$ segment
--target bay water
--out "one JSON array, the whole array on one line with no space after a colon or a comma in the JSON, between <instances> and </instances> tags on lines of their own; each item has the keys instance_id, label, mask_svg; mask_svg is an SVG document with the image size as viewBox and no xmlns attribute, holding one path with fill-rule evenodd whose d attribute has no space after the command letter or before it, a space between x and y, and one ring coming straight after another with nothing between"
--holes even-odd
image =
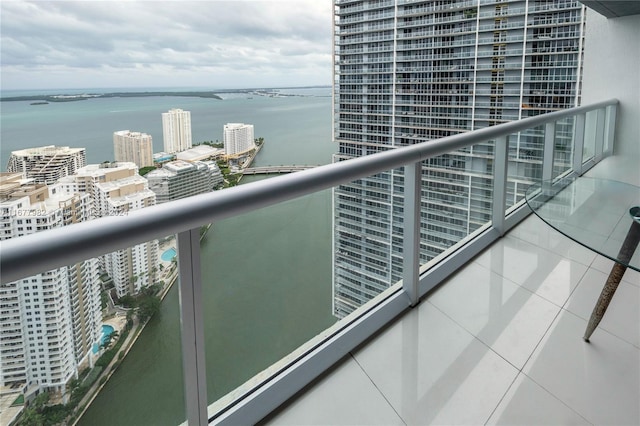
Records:
<instances>
[{"instance_id":1,"label":"bay water","mask_svg":"<svg viewBox=\"0 0 640 426\"><path fill-rule=\"evenodd\" d=\"M331 314L331 198L329 190L311 195L215 223L201 245L208 396L210 402L215 401L335 322ZM191 111L193 142L222 140L222 126L230 121L254 124L256 137L264 137L265 144L253 164L258 166L298 164L316 165L329 163L335 148L331 141L331 101L328 89L282 89L281 93L301 95L289 97L267 97L240 93L223 95L224 100L178 97L106 98L34 106L27 102L2 102L0 160L4 170L11 150L46 145L86 147L88 164L113 159L112 133L126 129L152 134L155 153L162 150L161 113L175 107ZM132 349L80 421L80 425L174 425L185 421L180 338L178 288L174 285L163 302L159 313L151 319ZM245 184L262 177L246 177L241 181Z\"/></svg>"}]
</instances>

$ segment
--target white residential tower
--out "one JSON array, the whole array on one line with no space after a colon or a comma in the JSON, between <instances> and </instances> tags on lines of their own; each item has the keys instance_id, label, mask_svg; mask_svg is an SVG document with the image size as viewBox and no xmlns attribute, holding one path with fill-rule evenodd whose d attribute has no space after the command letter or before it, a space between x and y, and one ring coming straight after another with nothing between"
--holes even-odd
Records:
<instances>
[{"instance_id":1,"label":"white residential tower","mask_svg":"<svg viewBox=\"0 0 640 426\"><path fill-rule=\"evenodd\" d=\"M339 146L335 162L436 139L576 105L580 102L584 17L583 5L574 0L471 0L405 1L335 0L334 93L334 137ZM362 179L336 189L334 193L335 216L334 253L334 315L341 318L402 278L402 229L404 173L399 169ZM427 160L422 169L422 216L420 261L425 264L490 220L492 192L493 142ZM541 130L511 137L508 194L509 206L541 174L542 152ZM562 161L562 147L570 145L572 122L561 122L556 125L558 161Z\"/></svg>"},{"instance_id":2,"label":"white residential tower","mask_svg":"<svg viewBox=\"0 0 640 426\"><path fill-rule=\"evenodd\" d=\"M162 115L164 146L164 151L170 154L172 154L186 150L192 147L191 122L190 112L179 109L172 109Z\"/></svg>"}]
</instances>

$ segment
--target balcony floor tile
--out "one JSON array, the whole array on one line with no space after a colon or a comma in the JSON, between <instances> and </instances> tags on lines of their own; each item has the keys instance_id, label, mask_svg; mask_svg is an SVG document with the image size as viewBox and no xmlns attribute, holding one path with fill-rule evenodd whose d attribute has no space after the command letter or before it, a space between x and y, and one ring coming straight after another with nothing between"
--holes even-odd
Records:
<instances>
[{"instance_id":1,"label":"balcony floor tile","mask_svg":"<svg viewBox=\"0 0 640 426\"><path fill-rule=\"evenodd\" d=\"M596 256L595 252L573 241L544 223L540 218L532 213L528 218L524 220L516 227L508 233L509 235L519 239L542 247L556 254L578 262L588 266L592 263Z\"/></svg>"},{"instance_id":2,"label":"balcony floor tile","mask_svg":"<svg viewBox=\"0 0 640 426\"><path fill-rule=\"evenodd\" d=\"M272 416L268 423L283 425L351 425L359 424L376 425L404 425L403 421L378 391L373 384L353 358L349 357L327 375L317 381L313 388L313 392L299 399L296 404Z\"/></svg>"},{"instance_id":3,"label":"balcony floor tile","mask_svg":"<svg viewBox=\"0 0 640 426\"><path fill-rule=\"evenodd\" d=\"M489 420L487 425L520 425L524 426L535 425L591 425L588 421L525 375L520 374L503 399Z\"/></svg>"},{"instance_id":4,"label":"balcony floor tile","mask_svg":"<svg viewBox=\"0 0 640 426\"><path fill-rule=\"evenodd\" d=\"M521 369L532 352L559 312L560 308L501 276L477 264L473 263L458 273L428 298L430 302L516 367Z\"/></svg>"},{"instance_id":5,"label":"balcony floor tile","mask_svg":"<svg viewBox=\"0 0 640 426\"><path fill-rule=\"evenodd\" d=\"M481 424L487 421L491 413L517 375L519 371L429 303L422 303L377 337L368 345L354 354L355 358L380 391L400 415L406 424Z\"/></svg>"},{"instance_id":6,"label":"balcony floor tile","mask_svg":"<svg viewBox=\"0 0 640 426\"><path fill-rule=\"evenodd\" d=\"M640 309L638 302L640 298L640 289L622 280L604 316L598 327L615 335L635 346L640 348ZM565 308L570 312L588 321L608 275L595 269L589 269L570 298Z\"/></svg>"},{"instance_id":7,"label":"balcony floor tile","mask_svg":"<svg viewBox=\"0 0 640 426\"><path fill-rule=\"evenodd\" d=\"M555 304L560 307L564 305L586 271L588 267L580 263L553 253L543 247L529 243L509 235L497 241L476 258L476 262Z\"/></svg>"},{"instance_id":8,"label":"balcony floor tile","mask_svg":"<svg viewBox=\"0 0 640 426\"><path fill-rule=\"evenodd\" d=\"M640 423L640 359L638 348L599 328L595 332L591 338L591 343L584 342L581 337L588 322L567 311L563 310L523 370L525 374L553 395L593 424L604 425L636 425Z\"/></svg>"}]
</instances>

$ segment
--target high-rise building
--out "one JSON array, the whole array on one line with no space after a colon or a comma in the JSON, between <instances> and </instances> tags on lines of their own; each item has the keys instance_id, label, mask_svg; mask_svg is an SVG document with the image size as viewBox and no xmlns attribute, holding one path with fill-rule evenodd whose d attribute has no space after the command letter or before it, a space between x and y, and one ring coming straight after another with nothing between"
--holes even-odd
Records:
<instances>
[{"instance_id":1,"label":"high-rise building","mask_svg":"<svg viewBox=\"0 0 640 426\"><path fill-rule=\"evenodd\" d=\"M585 15L582 4L572 0L452 0L424 1L335 0L334 93L334 137L340 146L334 160L339 161L440 138L579 104ZM334 193L335 216L334 255L334 315L342 317L402 278L402 226L404 177L402 169L390 171L338 187ZM430 159L422 163L422 218L420 259L423 264L475 231L490 219L492 193L493 142ZM508 196L511 205L527 185L541 175L542 134L541 130L509 137L510 162ZM557 150L561 152L571 134L571 122L556 125Z\"/></svg>"},{"instance_id":2,"label":"high-rise building","mask_svg":"<svg viewBox=\"0 0 640 426\"><path fill-rule=\"evenodd\" d=\"M224 125L223 132L224 140L223 138L225 155L230 156L236 156L244 154L256 148L254 136L254 126L252 125L241 123L229 123Z\"/></svg>"},{"instance_id":3,"label":"high-rise building","mask_svg":"<svg viewBox=\"0 0 640 426\"><path fill-rule=\"evenodd\" d=\"M190 112L179 109L172 109L162 115L164 146L164 151L170 154L183 151L192 147L191 120Z\"/></svg>"},{"instance_id":4,"label":"high-rise building","mask_svg":"<svg viewBox=\"0 0 640 426\"><path fill-rule=\"evenodd\" d=\"M13 151L8 161L7 172L14 173L22 173L25 178L31 178L36 183L53 184L62 177L74 174L77 170L86 164L86 148L74 148L50 145L46 146Z\"/></svg>"},{"instance_id":5,"label":"high-rise building","mask_svg":"<svg viewBox=\"0 0 640 426\"><path fill-rule=\"evenodd\" d=\"M95 343L101 338L101 325L100 286L96 259L90 259L79 263L54 269L21 280L0 285L0 386L23 386L24 391L29 394L43 390L62 391L67 383L77 374L78 366L87 360ZM49 186L22 179L22 174L0 173L0 219L3 224L0 241L88 220L91 214L91 200L89 194L65 194L58 185Z\"/></svg>"},{"instance_id":6,"label":"high-rise building","mask_svg":"<svg viewBox=\"0 0 640 426\"><path fill-rule=\"evenodd\" d=\"M156 201L158 204L191 196L212 191L218 186L223 183L222 173L215 162L204 162L196 161L190 162L179 160L165 163L161 169L157 169L150 172L145 176L149 183L149 189L153 191L156 195Z\"/></svg>"},{"instance_id":7,"label":"high-rise building","mask_svg":"<svg viewBox=\"0 0 640 426\"><path fill-rule=\"evenodd\" d=\"M78 170L76 174L60 180L61 187L68 193L87 193L91 195L93 206L93 216L98 217L125 215L134 210L150 206L156 204L156 196L148 187L148 183L146 179L138 174L138 167L133 163L104 163L85 166ZM113 280L118 297L138 293L141 289L154 283L158 261L158 240L155 240L101 256L100 261L101 265Z\"/></svg>"},{"instance_id":8,"label":"high-rise building","mask_svg":"<svg viewBox=\"0 0 640 426\"><path fill-rule=\"evenodd\" d=\"M113 137L115 162L133 162L140 168L153 166L153 147L151 135L139 132L132 132L128 130L114 132Z\"/></svg>"}]
</instances>

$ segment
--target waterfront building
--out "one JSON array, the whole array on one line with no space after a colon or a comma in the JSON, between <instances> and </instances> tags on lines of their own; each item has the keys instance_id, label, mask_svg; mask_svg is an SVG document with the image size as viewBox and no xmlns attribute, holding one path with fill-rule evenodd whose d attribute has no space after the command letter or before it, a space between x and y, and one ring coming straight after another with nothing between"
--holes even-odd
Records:
<instances>
[{"instance_id":1,"label":"waterfront building","mask_svg":"<svg viewBox=\"0 0 640 426\"><path fill-rule=\"evenodd\" d=\"M575 0L472 1L460 0L393 2L335 0L334 137L339 146L334 161L340 161L486 127L579 104L583 49L584 7ZM341 186L335 190L334 283L334 315L342 317L402 278L402 228L403 170L391 171ZM490 219L493 157L493 143L488 143L428 160L423 166L421 250L420 261L425 263L482 226ZM510 151L514 161L508 174L519 177L510 181L507 195L511 206L531 182L539 177L542 158L542 133L542 129L510 138ZM569 145L571 123L559 123L556 130L558 147ZM556 162L568 161L559 154Z\"/></svg>"},{"instance_id":2,"label":"waterfront building","mask_svg":"<svg viewBox=\"0 0 640 426\"><path fill-rule=\"evenodd\" d=\"M100 289L97 260L89 259L72 265L64 266L0 286L0 369L0 387L19 387L26 397L43 390L58 392L63 391L68 381L77 376L78 366L88 361L94 344L99 341L101 334L101 320ZM23 179L21 173L0 173L0 219L3 226L0 232L0 240L6 240L88 220L91 214L91 200L88 194L67 194L57 185L50 186Z\"/></svg>"},{"instance_id":3,"label":"waterfront building","mask_svg":"<svg viewBox=\"0 0 640 426\"><path fill-rule=\"evenodd\" d=\"M93 205L92 212L94 217L117 216L125 216L131 211L157 204L154 192L149 189L147 180L138 174L138 167L133 163L128 162L116 163L107 163L88 165L78 170L75 175L63 179L59 182L67 193L87 193L91 195ZM154 283L157 271L158 259L158 240L147 242L101 256L100 261L101 265L113 280L118 297L138 293L141 289Z\"/></svg>"},{"instance_id":4,"label":"waterfront building","mask_svg":"<svg viewBox=\"0 0 640 426\"><path fill-rule=\"evenodd\" d=\"M191 120L190 111L185 111L181 109L172 109L162 115L164 146L164 151L170 154L183 151L192 147Z\"/></svg>"},{"instance_id":5,"label":"waterfront building","mask_svg":"<svg viewBox=\"0 0 640 426\"><path fill-rule=\"evenodd\" d=\"M224 148L225 154L229 157L237 157L247 153L256 148L254 136L254 126L249 124L239 123L229 123L223 126L224 142Z\"/></svg>"},{"instance_id":6,"label":"waterfront building","mask_svg":"<svg viewBox=\"0 0 640 426\"><path fill-rule=\"evenodd\" d=\"M215 162L206 162L195 161L191 162L178 160L167 163L165 163L162 168L151 171L145 177L149 183L149 189L155 193L158 204L191 196L212 191L218 186L223 183L223 178L220 170Z\"/></svg>"},{"instance_id":7,"label":"waterfront building","mask_svg":"<svg viewBox=\"0 0 640 426\"><path fill-rule=\"evenodd\" d=\"M51 146L36 147L13 151L8 161L7 172L13 173L17 172L22 173L25 178L31 178L36 183L53 184L62 177L74 174L78 169L86 165L86 148L71 148L67 146Z\"/></svg>"},{"instance_id":8,"label":"waterfront building","mask_svg":"<svg viewBox=\"0 0 640 426\"><path fill-rule=\"evenodd\" d=\"M179 160L192 161L201 161L224 156L224 148L216 148L205 144L201 144L185 151L176 154L176 158Z\"/></svg>"},{"instance_id":9,"label":"waterfront building","mask_svg":"<svg viewBox=\"0 0 640 426\"><path fill-rule=\"evenodd\" d=\"M153 166L153 147L151 135L139 132L132 132L128 130L115 131L113 135L114 151L114 157L116 162L134 162L139 168Z\"/></svg>"}]
</instances>

